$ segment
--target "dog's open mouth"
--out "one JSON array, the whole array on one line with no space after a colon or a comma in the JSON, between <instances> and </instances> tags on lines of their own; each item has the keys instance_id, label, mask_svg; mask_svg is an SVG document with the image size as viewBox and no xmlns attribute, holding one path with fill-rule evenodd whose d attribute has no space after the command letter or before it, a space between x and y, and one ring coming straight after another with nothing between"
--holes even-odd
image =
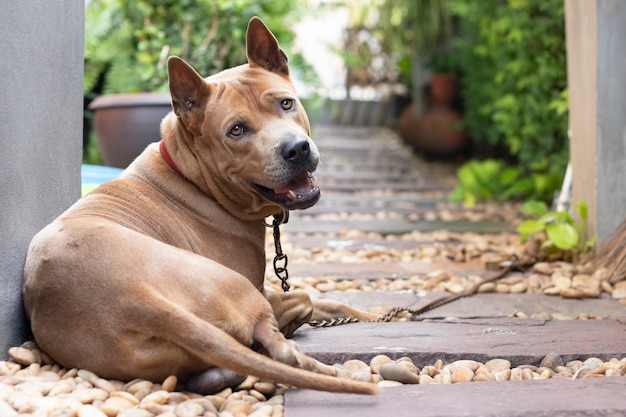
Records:
<instances>
[{"instance_id":1,"label":"dog's open mouth","mask_svg":"<svg viewBox=\"0 0 626 417\"><path fill-rule=\"evenodd\" d=\"M320 191L316 178L313 173L303 170L300 174L296 175L290 183L283 187L272 189L258 184L254 184L255 188L260 195L269 200L280 205L284 208L289 209L304 209L312 206L320 199Z\"/></svg>"}]
</instances>

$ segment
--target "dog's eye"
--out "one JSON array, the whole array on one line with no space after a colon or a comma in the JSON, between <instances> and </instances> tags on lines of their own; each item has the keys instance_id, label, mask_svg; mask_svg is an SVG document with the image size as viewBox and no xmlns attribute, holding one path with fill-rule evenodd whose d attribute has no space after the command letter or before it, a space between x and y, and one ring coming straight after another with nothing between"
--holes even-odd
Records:
<instances>
[{"instance_id":1,"label":"dog's eye","mask_svg":"<svg viewBox=\"0 0 626 417\"><path fill-rule=\"evenodd\" d=\"M244 134L245 133L245 129L242 125L239 124L233 125L229 131L229 135L233 137L238 137Z\"/></svg>"},{"instance_id":2,"label":"dog's eye","mask_svg":"<svg viewBox=\"0 0 626 417\"><path fill-rule=\"evenodd\" d=\"M282 99L280 104L282 109L286 111L289 110L293 109L295 105L295 100L291 99Z\"/></svg>"}]
</instances>

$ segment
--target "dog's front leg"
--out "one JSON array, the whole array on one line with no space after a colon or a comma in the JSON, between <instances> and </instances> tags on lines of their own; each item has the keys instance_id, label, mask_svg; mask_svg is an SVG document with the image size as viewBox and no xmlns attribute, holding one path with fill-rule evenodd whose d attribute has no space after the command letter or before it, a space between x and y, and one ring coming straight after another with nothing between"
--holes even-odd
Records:
<instances>
[{"instance_id":1,"label":"dog's front leg","mask_svg":"<svg viewBox=\"0 0 626 417\"><path fill-rule=\"evenodd\" d=\"M337 301L318 299L311 300L309 296L305 293L300 292L278 293L272 293L268 291L267 298L272 306L274 313L281 331L286 337L290 337L299 327L311 321L329 321L333 319L351 317L363 322L374 321L379 317L374 314L357 309Z\"/></svg>"},{"instance_id":2,"label":"dog's front leg","mask_svg":"<svg viewBox=\"0 0 626 417\"><path fill-rule=\"evenodd\" d=\"M287 293L277 293L266 291L266 297L271 305L280 330L286 337L290 337L300 326L309 322L313 313L313 304L309 296L305 293L296 291Z\"/></svg>"}]
</instances>

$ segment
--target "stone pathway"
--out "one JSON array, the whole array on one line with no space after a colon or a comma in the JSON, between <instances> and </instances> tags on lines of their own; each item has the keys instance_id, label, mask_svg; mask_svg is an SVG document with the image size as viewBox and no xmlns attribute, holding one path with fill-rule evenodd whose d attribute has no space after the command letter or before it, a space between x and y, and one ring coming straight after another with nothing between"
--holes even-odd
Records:
<instances>
[{"instance_id":1,"label":"stone pathway","mask_svg":"<svg viewBox=\"0 0 626 417\"><path fill-rule=\"evenodd\" d=\"M448 202L447 197L456 184L455 167L448 164L426 162L412 155L389 129L315 125L314 132L324 158L318 172L324 198L313 208L292 213L289 223L281 227L283 249L288 255L291 288L308 292L313 297L334 299L380 314L392 305L418 309L435 299L479 285L479 292L413 318L403 313L392 323L359 323L327 328L302 327L293 337L302 350L325 362L339 364L338 372L358 380L378 382L382 392L374 397L297 390L249 377L238 387L207 396L186 392L173 375L160 382L105 380L86 370L60 368L30 341L9 351L12 361L0 361L0 417L27 416L167 417L354 416L571 416L626 415L626 376L626 282L611 285L604 270L589 272L567 262L540 262L525 270L512 272L496 282L483 282L499 272L492 267L515 256L521 260L533 257L535 242L520 245L514 230L520 208L515 204L480 205L470 209ZM280 292L280 284L272 272L273 240L268 231L267 285Z\"/></svg>"},{"instance_id":2,"label":"stone pathway","mask_svg":"<svg viewBox=\"0 0 626 417\"><path fill-rule=\"evenodd\" d=\"M283 247L290 257L290 279L297 289L301 286L315 297L336 299L363 309L394 306L418 307L455 289L441 278L441 284L430 292L410 285L446 271L481 279L495 273L485 269L484 256L467 256L469 249L462 239L469 232L503 237L514 230L517 213L516 205L480 206L469 210L447 201L447 196L456 184L454 167L446 164L428 163L412 155L389 129L315 126L314 133L323 158L318 174L323 196L317 206L302 212L293 212L289 224L283 226ZM393 360L408 356L419 369L440 360L447 364L459 360L487 361L497 358L507 359L511 365L537 369L546 354L557 353L565 362L597 358L599 362L626 358L626 306L607 294L597 298L571 299L544 295L525 286L521 293L479 293L428 312L411 322L353 324L324 329L302 328L294 337L302 350L327 363L340 363L358 358L368 364L376 355L386 355ZM326 416L495 416L626 415L626 403L623 399L626 377L532 380L497 382L415 385L386 388L375 398L289 389L285 395L285 417ZM433 246L465 254L466 262L438 256ZM407 259L406 252L417 249L434 253L432 258ZM530 279L528 272L508 280L511 285ZM452 233L438 238L437 230ZM384 255L396 251L399 255L395 258Z\"/></svg>"}]
</instances>

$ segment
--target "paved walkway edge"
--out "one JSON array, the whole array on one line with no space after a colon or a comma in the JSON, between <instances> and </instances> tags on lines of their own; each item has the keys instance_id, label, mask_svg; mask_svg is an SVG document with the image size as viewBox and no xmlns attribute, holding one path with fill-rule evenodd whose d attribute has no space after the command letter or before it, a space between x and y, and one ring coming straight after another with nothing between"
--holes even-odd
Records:
<instances>
[{"instance_id":1,"label":"paved walkway edge","mask_svg":"<svg viewBox=\"0 0 626 417\"><path fill-rule=\"evenodd\" d=\"M372 323L359 323L320 329L304 328L296 332L293 338L302 351L325 363L341 363L350 359L359 359L369 363L372 357L382 353L394 359L405 356L410 357L418 367L432 365L439 358L446 363L462 359L469 359L484 362L494 358L506 358L515 366L526 364L538 365L545 355L552 352L557 353L566 361L596 357L606 360L616 357L620 359L626 356L626 319L580 320L565 320L561 321L530 319L473 319L467 320L420 322Z\"/></svg>"},{"instance_id":2,"label":"paved walkway edge","mask_svg":"<svg viewBox=\"0 0 626 417\"><path fill-rule=\"evenodd\" d=\"M475 382L450 385L407 385L400 387L384 388L378 396L370 397L345 394L333 394L304 390L287 391L284 417L336 417L366 416L421 417L448 416L518 417L565 416L569 417L626 415L626 402L623 397L626 390L626 378L620 377L574 380L564 379L548 380L496 382Z\"/></svg>"}]
</instances>

